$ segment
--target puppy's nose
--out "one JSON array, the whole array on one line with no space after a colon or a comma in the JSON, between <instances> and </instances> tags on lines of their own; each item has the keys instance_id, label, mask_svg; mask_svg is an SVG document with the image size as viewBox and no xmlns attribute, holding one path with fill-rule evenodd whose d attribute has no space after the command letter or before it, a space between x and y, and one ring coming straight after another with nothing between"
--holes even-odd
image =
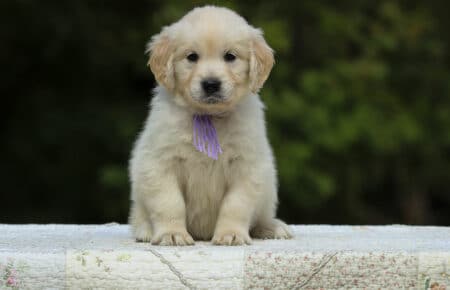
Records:
<instances>
[{"instance_id":1,"label":"puppy's nose","mask_svg":"<svg viewBox=\"0 0 450 290\"><path fill-rule=\"evenodd\" d=\"M209 95L217 92L220 90L221 82L216 78L206 78L208 79L204 79L201 83L203 90Z\"/></svg>"}]
</instances>

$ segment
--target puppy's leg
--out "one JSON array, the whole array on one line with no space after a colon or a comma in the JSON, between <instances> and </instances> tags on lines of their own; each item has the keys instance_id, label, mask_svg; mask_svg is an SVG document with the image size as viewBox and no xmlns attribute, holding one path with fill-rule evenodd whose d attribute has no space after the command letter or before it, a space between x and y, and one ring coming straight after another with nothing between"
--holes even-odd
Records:
<instances>
[{"instance_id":1,"label":"puppy's leg","mask_svg":"<svg viewBox=\"0 0 450 290\"><path fill-rule=\"evenodd\" d=\"M251 239L249 235L249 229L252 217L254 212L256 191L250 186L237 185L229 190L223 201L220 209L215 231L212 242L217 245L234 245L251 244Z\"/></svg>"},{"instance_id":2,"label":"puppy's leg","mask_svg":"<svg viewBox=\"0 0 450 290\"><path fill-rule=\"evenodd\" d=\"M274 169L267 171L263 180L264 186L263 186L265 194L261 200L261 204L256 215L256 219L250 232L251 237L261 239L288 239L292 238L289 228L283 221L275 218L278 201L275 170Z\"/></svg>"},{"instance_id":3,"label":"puppy's leg","mask_svg":"<svg viewBox=\"0 0 450 290\"><path fill-rule=\"evenodd\" d=\"M131 209L130 214L129 221L133 234L137 242L150 242L152 237L152 230L148 215L145 210L143 204L138 202L132 201Z\"/></svg>"},{"instance_id":4,"label":"puppy's leg","mask_svg":"<svg viewBox=\"0 0 450 290\"><path fill-rule=\"evenodd\" d=\"M185 203L177 182L176 177L167 173L158 177L160 178L146 178L144 183L141 183L138 188L139 194L139 201L145 208L152 226L152 234L151 243L157 245L193 245L194 241L186 229L186 214Z\"/></svg>"}]
</instances>

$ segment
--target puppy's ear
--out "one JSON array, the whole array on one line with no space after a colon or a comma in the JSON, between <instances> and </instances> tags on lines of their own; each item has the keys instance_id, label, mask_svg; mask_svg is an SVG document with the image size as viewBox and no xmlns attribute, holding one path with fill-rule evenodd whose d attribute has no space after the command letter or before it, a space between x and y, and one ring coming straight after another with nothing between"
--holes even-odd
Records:
<instances>
[{"instance_id":1,"label":"puppy's ear","mask_svg":"<svg viewBox=\"0 0 450 290\"><path fill-rule=\"evenodd\" d=\"M268 45L264 39L261 30L255 29L254 35L251 41L251 46L250 67L249 71L250 85L252 92L257 93L264 83L268 77L271 70L274 64L274 58L273 51Z\"/></svg>"},{"instance_id":2,"label":"puppy's ear","mask_svg":"<svg viewBox=\"0 0 450 290\"><path fill-rule=\"evenodd\" d=\"M153 36L150 42L148 43L146 52L149 53L149 58L148 65L153 73L157 82L165 87L169 90L174 90L174 81L173 58L173 46L172 41L163 30L160 34Z\"/></svg>"}]
</instances>

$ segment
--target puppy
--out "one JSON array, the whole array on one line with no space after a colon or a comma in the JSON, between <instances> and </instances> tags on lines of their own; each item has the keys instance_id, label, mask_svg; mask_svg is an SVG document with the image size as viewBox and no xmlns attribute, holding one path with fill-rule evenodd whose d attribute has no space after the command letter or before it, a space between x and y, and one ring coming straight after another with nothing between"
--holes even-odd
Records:
<instances>
[{"instance_id":1,"label":"puppy","mask_svg":"<svg viewBox=\"0 0 450 290\"><path fill-rule=\"evenodd\" d=\"M291 238L288 226L274 217L277 205L277 181L273 155L267 139L263 111L264 107L257 93L267 78L274 63L273 52L264 40L261 30L253 28L241 17L229 9L210 6L194 9L177 22L164 28L161 33L153 37L148 45L149 65L159 85L155 90L150 113L144 128L135 145L130 162L131 195L132 203L129 221L135 238L139 241L160 245L192 245L195 240L210 240L217 245L239 245L251 243L251 237L265 239L284 239Z\"/></svg>"}]
</instances>

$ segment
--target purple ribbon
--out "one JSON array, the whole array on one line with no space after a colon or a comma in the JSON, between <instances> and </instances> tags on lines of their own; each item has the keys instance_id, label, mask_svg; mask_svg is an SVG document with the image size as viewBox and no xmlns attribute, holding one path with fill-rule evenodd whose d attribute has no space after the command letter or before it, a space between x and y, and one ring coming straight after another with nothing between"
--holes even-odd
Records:
<instances>
[{"instance_id":1,"label":"purple ribbon","mask_svg":"<svg viewBox=\"0 0 450 290\"><path fill-rule=\"evenodd\" d=\"M222 150L219 143L216 130L211 120L211 115L201 115L195 114L193 117L193 143L197 150L205 154L209 157L216 160L218 159L219 154L222 154Z\"/></svg>"}]
</instances>

